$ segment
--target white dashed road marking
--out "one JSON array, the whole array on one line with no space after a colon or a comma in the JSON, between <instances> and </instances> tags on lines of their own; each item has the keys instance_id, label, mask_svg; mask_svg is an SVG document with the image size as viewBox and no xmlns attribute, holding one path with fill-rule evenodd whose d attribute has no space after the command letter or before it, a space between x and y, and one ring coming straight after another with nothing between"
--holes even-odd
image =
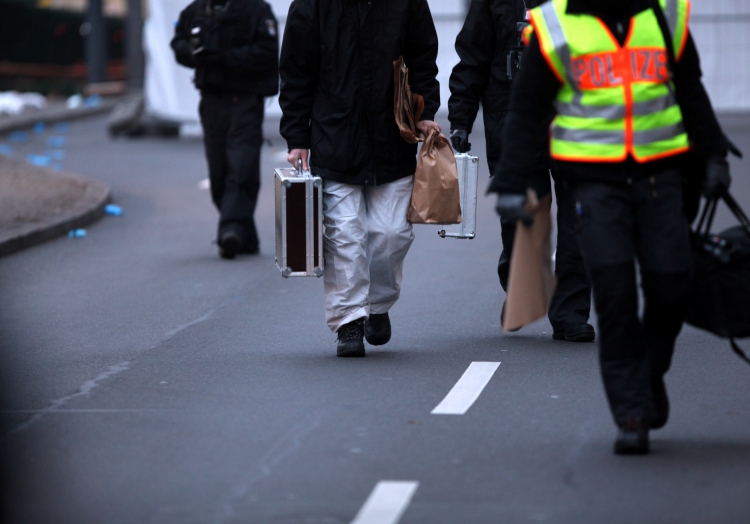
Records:
<instances>
[{"instance_id":1,"label":"white dashed road marking","mask_svg":"<svg viewBox=\"0 0 750 524\"><path fill-rule=\"evenodd\" d=\"M472 362L465 372L443 400L432 410L431 414L463 415L472 406L488 383L499 366L501 362Z\"/></svg>"},{"instance_id":2,"label":"white dashed road marking","mask_svg":"<svg viewBox=\"0 0 750 524\"><path fill-rule=\"evenodd\" d=\"M410 502L420 483L414 481L379 481L351 524L397 524Z\"/></svg>"}]
</instances>

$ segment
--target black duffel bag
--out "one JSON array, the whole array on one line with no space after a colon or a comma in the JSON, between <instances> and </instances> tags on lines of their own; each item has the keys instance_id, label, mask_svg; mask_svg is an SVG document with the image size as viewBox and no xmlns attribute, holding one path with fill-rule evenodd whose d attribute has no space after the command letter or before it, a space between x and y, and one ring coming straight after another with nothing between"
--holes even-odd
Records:
<instances>
[{"instance_id":1,"label":"black duffel bag","mask_svg":"<svg viewBox=\"0 0 750 524\"><path fill-rule=\"evenodd\" d=\"M729 339L733 350L744 360L750 363L750 359L735 342L735 338L750 337L750 221L731 195L727 193L722 197L710 200L705 203L697 226L691 235L694 274L691 289L690 305L687 318L689 324ZM710 232L718 204L721 198L741 224L716 234Z\"/></svg>"}]
</instances>

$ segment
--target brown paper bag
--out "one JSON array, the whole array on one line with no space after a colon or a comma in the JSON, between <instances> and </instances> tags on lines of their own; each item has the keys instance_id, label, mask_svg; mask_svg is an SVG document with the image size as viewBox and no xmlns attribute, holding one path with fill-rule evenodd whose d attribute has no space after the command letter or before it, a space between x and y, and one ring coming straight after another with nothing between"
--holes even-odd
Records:
<instances>
[{"instance_id":1,"label":"brown paper bag","mask_svg":"<svg viewBox=\"0 0 750 524\"><path fill-rule=\"evenodd\" d=\"M407 218L413 224L457 224L461 222L460 192L455 158L451 144L446 137L432 129L423 144L418 157L411 202Z\"/></svg>"},{"instance_id":2,"label":"brown paper bag","mask_svg":"<svg viewBox=\"0 0 750 524\"><path fill-rule=\"evenodd\" d=\"M461 222L460 196L456 163L451 144L445 136L434 131L425 138L416 128L424 108L423 96L411 92L408 77L408 70L402 56L393 63L394 71L394 117L403 138L408 142L414 144L424 141L418 157L414 186L411 203L407 219L414 224L457 224Z\"/></svg>"},{"instance_id":3,"label":"brown paper bag","mask_svg":"<svg viewBox=\"0 0 750 524\"><path fill-rule=\"evenodd\" d=\"M534 190L528 190L528 201L526 209L534 218L534 222L527 226L518 220L510 265L507 295L502 321L502 329L506 332L516 331L528 324L545 316L555 289L556 281L552 268L551 249L551 219L550 215L551 195L547 195L540 203Z\"/></svg>"},{"instance_id":4,"label":"brown paper bag","mask_svg":"<svg viewBox=\"0 0 750 524\"><path fill-rule=\"evenodd\" d=\"M414 144L424 139L416 128L416 124L419 120L422 114L424 107L424 101L423 96L411 93L408 76L408 68L404 65L404 61L403 57L399 57L399 59L393 62L394 72L394 116L402 137L408 142Z\"/></svg>"}]
</instances>

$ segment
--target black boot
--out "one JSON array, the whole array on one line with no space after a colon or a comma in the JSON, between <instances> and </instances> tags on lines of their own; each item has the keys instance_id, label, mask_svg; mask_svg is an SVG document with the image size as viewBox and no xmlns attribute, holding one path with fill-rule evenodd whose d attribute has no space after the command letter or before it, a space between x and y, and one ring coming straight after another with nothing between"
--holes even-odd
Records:
<instances>
[{"instance_id":1,"label":"black boot","mask_svg":"<svg viewBox=\"0 0 750 524\"><path fill-rule=\"evenodd\" d=\"M623 455L644 454L649 453L649 423L642 419L631 419L623 424L620 428L614 447L614 453Z\"/></svg>"},{"instance_id":2,"label":"black boot","mask_svg":"<svg viewBox=\"0 0 750 524\"><path fill-rule=\"evenodd\" d=\"M574 342L594 342L596 335L593 326L587 323L574 323L566 326L560 330L555 330L553 333L553 340L564 340Z\"/></svg>"},{"instance_id":3,"label":"black boot","mask_svg":"<svg viewBox=\"0 0 750 524\"><path fill-rule=\"evenodd\" d=\"M382 314L370 314L369 318L365 321L365 337L368 343L375 346L387 344L391 337L391 326L388 313L387 312Z\"/></svg>"},{"instance_id":4,"label":"black boot","mask_svg":"<svg viewBox=\"0 0 750 524\"><path fill-rule=\"evenodd\" d=\"M652 388L656 414L655 418L651 420L650 427L652 429L659 429L665 426L667 422L669 414L669 402L664 382L662 376L657 379L652 379Z\"/></svg>"},{"instance_id":5,"label":"black boot","mask_svg":"<svg viewBox=\"0 0 750 524\"><path fill-rule=\"evenodd\" d=\"M233 230L229 230L222 233L219 240L219 253L222 259L234 259L235 257L240 251L242 247L242 239L238 233Z\"/></svg>"},{"instance_id":6,"label":"black boot","mask_svg":"<svg viewBox=\"0 0 750 524\"><path fill-rule=\"evenodd\" d=\"M338 337L337 352L337 357L365 357L365 351L363 339L364 335L364 319L360 318L341 326L337 332Z\"/></svg>"}]
</instances>

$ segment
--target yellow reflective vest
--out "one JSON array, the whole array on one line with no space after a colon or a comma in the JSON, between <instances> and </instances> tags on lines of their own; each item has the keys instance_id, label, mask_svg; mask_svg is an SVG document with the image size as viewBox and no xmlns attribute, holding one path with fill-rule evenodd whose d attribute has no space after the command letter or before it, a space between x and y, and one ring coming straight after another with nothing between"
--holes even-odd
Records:
<instances>
[{"instance_id":1,"label":"yellow reflective vest","mask_svg":"<svg viewBox=\"0 0 750 524\"><path fill-rule=\"evenodd\" d=\"M547 63L562 84L556 99L557 115L553 121L550 132L550 155L557 160L581 162L622 162L630 155L638 162L647 162L682 153L690 148L670 74L665 41L656 16L650 8L631 18L629 33L624 44L620 45L607 26L598 17L581 14L566 14L567 0L552 0L530 11L530 20ZM687 40L690 5L688 0L660 0L671 32L676 62L681 58Z\"/></svg>"}]
</instances>

